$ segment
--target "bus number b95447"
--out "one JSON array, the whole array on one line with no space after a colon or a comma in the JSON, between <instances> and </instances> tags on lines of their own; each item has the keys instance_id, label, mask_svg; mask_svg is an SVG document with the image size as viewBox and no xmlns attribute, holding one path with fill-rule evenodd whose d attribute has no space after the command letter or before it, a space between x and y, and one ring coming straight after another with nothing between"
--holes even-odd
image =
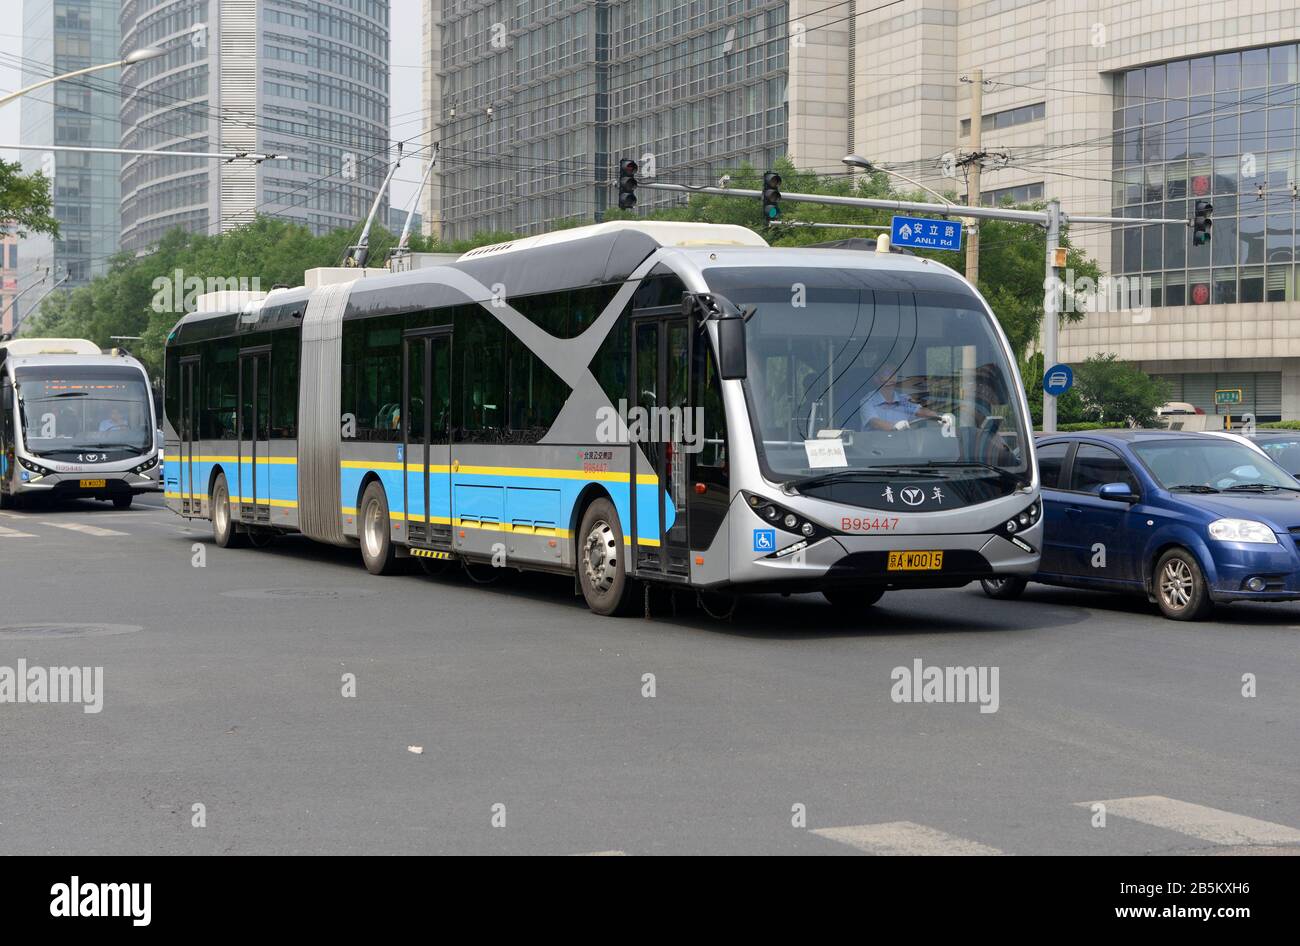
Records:
<instances>
[{"instance_id":1,"label":"bus number b95447","mask_svg":"<svg viewBox=\"0 0 1300 946\"><path fill-rule=\"evenodd\" d=\"M843 517L841 524L842 531L849 532L866 532L895 531L900 519L896 517L881 516L879 517L865 517L861 518Z\"/></svg>"}]
</instances>

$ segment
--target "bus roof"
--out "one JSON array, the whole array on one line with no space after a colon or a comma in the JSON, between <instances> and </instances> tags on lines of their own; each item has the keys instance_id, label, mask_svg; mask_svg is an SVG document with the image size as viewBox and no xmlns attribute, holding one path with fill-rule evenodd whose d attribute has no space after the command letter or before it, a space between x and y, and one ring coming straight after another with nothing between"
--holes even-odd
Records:
<instances>
[{"instance_id":1,"label":"bus roof","mask_svg":"<svg viewBox=\"0 0 1300 946\"><path fill-rule=\"evenodd\" d=\"M14 357L38 355L101 355L101 350L99 346L86 339L64 338L17 338L0 342L0 351Z\"/></svg>"},{"instance_id":2,"label":"bus roof","mask_svg":"<svg viewBox=\"0 0 1300 946\"><path fill-rule=\"evenodd\" d=\"M771 265L775 253L794 266L943 273L961 282L961 275L933 261L898 254L870 253L847 249L770 247L762 237L748 228L732 225L646 221L612 221L477 248L446 264L371 277L352 283L344 318L348 319L461 304L467 301L463 285L504 286L508 297L567 291L626 280L656 250L671 249L698 267ZM304 287L278 290L264 300L250 303L240 312L193 312L180 319L169 340L183 342L245 330L265 329L300 319L312 291ZM456 279L455 272L471 278L467 281Z\"/></svg>"}]
</instances>

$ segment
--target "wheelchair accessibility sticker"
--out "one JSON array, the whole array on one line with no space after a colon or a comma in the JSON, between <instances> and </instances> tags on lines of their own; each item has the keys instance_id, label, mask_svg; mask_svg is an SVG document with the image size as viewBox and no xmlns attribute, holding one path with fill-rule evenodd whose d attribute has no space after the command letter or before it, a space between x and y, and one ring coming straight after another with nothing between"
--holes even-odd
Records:
<instances>
[{"instance_id":1,"label":"wheelchair accessibility sticker","mask_svg":"<svg viewBox=\"0 0 1300 946\"><path fill-rule=\"evenodd\" d=\"M775 550L775 530L769 529L753 529L753 552L771 552Z\"/></svg>"}]
</instances>

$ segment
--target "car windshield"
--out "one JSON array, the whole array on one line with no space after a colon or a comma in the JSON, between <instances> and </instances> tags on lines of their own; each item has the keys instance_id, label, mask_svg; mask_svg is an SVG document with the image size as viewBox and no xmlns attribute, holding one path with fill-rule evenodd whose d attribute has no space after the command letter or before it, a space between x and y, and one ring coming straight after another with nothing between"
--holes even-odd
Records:
<instances>
[{"instance_id":1,"label":"car windshield","mask_svg":"<svg viewBox=\"0 0 1300 946\"><path fill-rule=\"evenodd\" d=\"M143 373L137 368L112 365L96 366L65 366L19 368L16 373L17 390L22 413L26 448L36 454L66 451L106 450L126 449L130 452L141 453L153 448L154 435L150 420L150 395Z\"/></svg>"},{"instance_id":2,"label":"car windshield","mask_svg":"<svg viewBox=\"0 0 1300 946\"><path fill-rule=\"evenodd\" d=\"M1270 438L1256 441L1257 445L1276 463L1292 475L1300 474L1300 438Z\"/></svg>"},{"instance_id":3,"label":"car windshield","mask_svg":"<svg viewBox=\"0 0 1300 946\"><path fill-rule=\"evenodd\" d=\"M976 296L951 279L941 283L952 291L909 289L891 273L854 269L725 267L706 270L709 287L738 305L757 307L747 326L747 394L767 472L775 479L798 479L818 475L850 475L873 468L935 466L937 475L993 477L1015 482L1028 478L1026 430L1018 403L1017 381L992 321Z\"/></svg>"},{"instance_id":4,"label":"car windshield","mask_svg":"<svg viewBox=\"0 0 1300 946\"><path fill-rule=\"evenodd\" d=\"M1163 488L1196 487L1224 490L1236 488L1285 489L1291 490L1300 489L1300 485L1292 476L1248 446L1218 438L1192 439L1170 438L1133 443L1133 450Z\"/></svg>"}]
</instances>

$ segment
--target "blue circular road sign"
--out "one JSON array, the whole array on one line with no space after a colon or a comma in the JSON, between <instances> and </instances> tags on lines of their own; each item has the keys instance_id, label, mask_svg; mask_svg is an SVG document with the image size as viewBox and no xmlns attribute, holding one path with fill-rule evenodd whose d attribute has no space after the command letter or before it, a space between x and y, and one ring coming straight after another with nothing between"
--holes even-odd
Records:
<instances>
[{"instance_id":1,"label":"blue circular road sign","mask_svg":"<svg viewBox=\"0 0 1300 946\"><path fill-rule=\"evenodd\" d=\"M1072 387L1074 379L1072 369L1066 364L1057 364L1046 371L1043 380L1043 388L1046 393L1054 397L1058 397L1066 392Z\"/></svg>"}]
</instances>

